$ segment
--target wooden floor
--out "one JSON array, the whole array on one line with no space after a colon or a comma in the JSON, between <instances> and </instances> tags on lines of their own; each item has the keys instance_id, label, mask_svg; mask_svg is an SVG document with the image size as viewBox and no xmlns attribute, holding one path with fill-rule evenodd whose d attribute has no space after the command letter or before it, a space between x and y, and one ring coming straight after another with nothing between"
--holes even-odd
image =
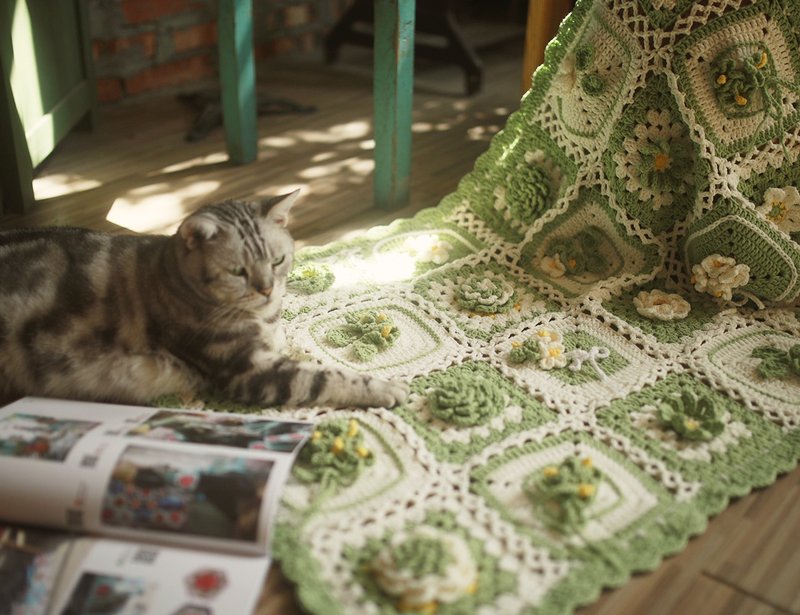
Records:
<instances>
[{"instance_id":1,"label":"wooden floor","mask_svg":"<svg viewBox=\"0 0 800 615\"><path fill-rule=\"evenodd\" d=\"M275 62L259 70L263 93L319 108L311 115L272 115L259 118L260 152L256 163L239 167L227 164L222 130L216 130L204 140L191 144L184 141L193 113L171 95L103 109L96 132L71 134L43 167L34 185L40 204L29 215L4 217L0 226L66 224L119 231L171 232L186 213L206 202L225 198L272 194L299 187L304 190L291 228L300 245L320 244L434 205L454 188L519 101L521 45L509 45L481 55L487 67L483 91L470 99L462 96L462 76L456 68L418 65L416 82L411 203L401 211L385 212L372 207L371 85L369 55L356 51L344 54L344 62L329 68L311 59ZM636 576L622 588L604 593L597 603L580 611L581 615L694 614L800 614L800 470L796 470L769 487L743 498L710 522L708 530L653 573ZM289 585L275 566L270 573L258 611L259 615L292 615L300 613Z\"/></svg>"}]
</instances>

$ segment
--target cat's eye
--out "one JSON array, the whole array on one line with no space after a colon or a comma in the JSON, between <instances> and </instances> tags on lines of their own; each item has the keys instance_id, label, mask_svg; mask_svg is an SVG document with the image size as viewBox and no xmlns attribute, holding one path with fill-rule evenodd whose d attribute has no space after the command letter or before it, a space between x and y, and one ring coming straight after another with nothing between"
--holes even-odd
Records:
<instances>
[{"instance_id":1,"label":"cat's eye","mask_svg":"<svg viewBox=\"0 0 800 615\"><path fill-rule=\"evenodd\" d=\"M235 267L229 270L230 274L236 276L241 277L245 277L246 275L246 271L244 267L238 266L240 267Z\"/></svg>"},{"instance_id":2,"label":"cat's eye","mask_svg":"<svg viewBox=\"0 0 800 615\"><path fill-rule=\"evenodd\" d=\"M272 266L276 267L283 263L285 259L285 255L280 255L282 256L275 258L272 262Z\"/></svg>"}]
</instances>

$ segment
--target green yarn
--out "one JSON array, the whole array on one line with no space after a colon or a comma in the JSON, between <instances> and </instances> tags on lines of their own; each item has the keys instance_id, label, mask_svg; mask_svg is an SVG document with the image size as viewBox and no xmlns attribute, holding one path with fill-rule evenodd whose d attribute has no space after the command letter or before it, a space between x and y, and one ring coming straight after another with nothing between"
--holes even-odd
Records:
<instances>
[{"instance_id":1,"label":"green yarn","mask_svg":"<svg viewBox=\"0 0 800 615\"><path fill-rule=\"evenodd\" d=\"M323 264L307 263L293 269L287 279L287 287L296 292L306 294L314 294L328 289L335 282L335 277L329 266Z\"/></svg>"},{"instance_id":2,"label":"green yarn","mask_svg":"<svg viewBox=\"0 0 800 615\"><path fill-rule=\"evenodd\" d=\"M526 165L511 176L506 187L506 196L511 214L514 218L527 224L532 222L544 212L551 202L552 190L550 179L544 170L536 166Z\"/></svg>"},{"instance_id":3,"label":"green yarn","mask_svg":"<svg viewBox=\"0 0 800 615\"><path fill-rule=\"evenodd\" d=\"M503 313L509 311L514 305L516 301L516 292L512 285L499 275L489 275L485 272L477 272L469 274L460 287L456 289L456 300L462 308L475 312L483 314Z\"/></svg>"},{"instance_id":4,"label":"green yarn","mask_svg":"<svg viewBox=\"0 0 800 615\"><path fill-rule=\"evenodd\" d=\"M662 424L672 429L683 439L708 441L719 435L724 429L724 424L720 421L721 412L715 400L708 395L697 395L689 390L681 390L680 395L663 399L658 408L658 414Z\"/></svg>"},{"instance_id":5,"label":"green yarn","mask_svg":"<svg viewBox=\"0 0 800 615\"><path fill-rule=\"evenodd\" d=\"M441 384L431 390L428 394L430 412L439 419L461 426L471 426L484 423L501 413L505 407L506 400L502 390L490 379L477 375L466 381L453 372L442 375L440 380Z\"/></svg>"},{"instance_id":6,"label":"green yarn","mask_svg":"<svg viewBox=\"0 0 800 615\"><path fill-rule=\"evenodd\" d=\"M787 351L771 346L762 346L757 348L752 351L751 356L761 360L756 370L762 377L770 379L774 378L781 379L791 376L800 377L800 344L795 344Z\"/></svg>"},{"instance_id":7,"label":"green yarn","mask_svg":"<svg viewBox=\"0 0 800 615\"><path fill-rule=\"evenodd\" d=\"M598 96L604 93L606 88L605 81L596 73L589 73L581 78L581 86L586 93L591 96Z\"/></svg>"},{"instance_id":8,"label":"green yarn","mask_svg":"<svg viewBox=\"0 0 800 615\"><path fill-rule=\"evenodd\" d=\"M558 255L566 270L566 275L582 275L588 273L601 274L608 269L609 263L599 251L600 245L600 238L604 235L598 227L590 226L567 238L553 241L546 250L546 255L553 257Z\"/></svg>"},{"instance_id":9,"label":"green yarn","mask_svg":"<svg viewBox=\"0 0 800 615\"><path fill-rule=\"evenodd\" d=\"M590 458L568 457L558 465L547 466L528 475L523 482L523 490L530 502L537 510L547 525L562 532L569 531L573 532L585 523L585 511L595 499L598 487L603 478L602 474L593 464Z\"/></svg>"},{"instance_id":10,"label":"green yarn","mask_svg":"<svg viewBox=\"0 0 800 615\"><path fill-rule=\"evenodd\" d=\"M518 364L522 364L528 362L538 361L542 356L541 349L537 338L528 338L522 342L518 342L514 345L509 353L508 358L511 363Z\"/></svg>"},{"instance_id":11,"label":"green yarn","mask_svg":"<svg viewBox=\"0 0 800 615\"><path fill-rule=\"evenodd\" d=\"M578 70L583 71L590 67L594 59L594 49L588 44L584 43L576 46L574 53L575 55L575 65Z\"/></svg>"},{"instance_id":12,"label":"green yarn","mask_svg":"<svg viewBox=\"0 0 800 615\"><path fill-rule=\"evenodd\" d=\"M738 46L731 46L712 61L713 81L713 87L718 100L729 114L752 114L757 93L762 94L767 84L768 77L771 67L768 52L764 49L750 56L741 57Z\"/></svg>"},{"instance_id":13,"label":"green yarn","mask_svg":"<svg viewBox=\"0 0 800 615\"><path fill-rule=\"evenodd\" d=\"M303 482L321 484L324 488L345 487L353 484L365 468L374 463L374 457L371 451L366 448L362 431L357 421L353 419L333 419L320 424L300 452L296 463L293 468L294 475Z\"/></svg>"},{"instance_id":14,"label":"green yarn","mask_svg":"<svg viewBox=\"0 0 800 615\"><path fill-rule=\"evenodd\" d=\"M338 348L350 346L350 356L355 360L362 362L370 361L378 352L384 351L392 346L401 334L390 317L380 310L365 310L363 311L347 313L345 317L346 324L330 329L326 334L326 341L331 345Z\"/></svg>"},{"instance_id":15,"label":"green yarn","mask_svg":"<svg viewBox=\"0 0 800 615\"><path fill-rule=\"evenodd\" d=\"M639 149L641 163L639 170L639 176L643 185L654 190L675 192L687 175L691 175L693 171L693 157L692 150L687 140L678 139L669 141L665 139L654 139Z\"/></svg>"},{"instance_id":16,"label":"green yarn","mask_svg":"<svg viewBox=\"0 0 800 615\"><path fill-rule=\"evenodd\" d=\"M447 567L453 560L451 556L441 541L432 538L414 537L403 542L392 549L392 558L400 569L408 570L417 578L429 575L442 575Z\"/></svg>"}]
</instances>

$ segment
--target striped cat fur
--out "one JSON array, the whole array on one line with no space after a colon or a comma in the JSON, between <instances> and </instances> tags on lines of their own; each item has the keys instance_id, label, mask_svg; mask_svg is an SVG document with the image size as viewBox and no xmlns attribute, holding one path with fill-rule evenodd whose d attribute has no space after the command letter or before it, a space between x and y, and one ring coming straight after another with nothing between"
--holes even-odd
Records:
<instances>
[{"instance_id":1,"label":"striped cat fur","mask_svg":"<svg viewBox=\"0 0 800 615\"><path fill-rule=\"evenodd\" d=\"M293 242L285 224L298 192L257 202L229 201L205 206L186 218L173 236L113 235L82 229L52 227L0 232L0 392L3 396L30 395L139 404L165 394L194 394L212 388L241 403L268 405L393 406L407 398L408 387L405 383L391 382L339 367L294 360L283 354L285 340L280 317L287 276L292 266Z\"/></svg>"}]
</instances>

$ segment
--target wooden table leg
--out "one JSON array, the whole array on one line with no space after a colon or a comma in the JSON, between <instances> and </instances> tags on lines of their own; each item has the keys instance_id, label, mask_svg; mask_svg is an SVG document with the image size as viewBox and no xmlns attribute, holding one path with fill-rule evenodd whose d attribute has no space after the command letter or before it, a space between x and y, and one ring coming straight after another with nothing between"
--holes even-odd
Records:
<instances>
[{"instance_id":1,"label":"wooden table leg","mask_svg":"<svg viewBox=\"0 0 800 615\"><path fill-rule=\"evenodd\" d=\"M409 197L409 179L411 155L411 130L413 87L413 60L414 46L415 0L375 0L374 39L374 125L375 147L374 192L376 206L386 209L398 208L407 204Z\"/></svg>"},{"instance_id":2,"label":"wooden table leg","mask_svg":"<svg viewBox=\"0 0 800 615\"><path fill-rule=\"evenodd\" d=\"M223 120L229 158L234 164L243 164L255 160L257 152L257 137L255 74L252 28L252 11L251 0L218 0L218 30L219 64Z\"/></svg>"}]
</instances>

